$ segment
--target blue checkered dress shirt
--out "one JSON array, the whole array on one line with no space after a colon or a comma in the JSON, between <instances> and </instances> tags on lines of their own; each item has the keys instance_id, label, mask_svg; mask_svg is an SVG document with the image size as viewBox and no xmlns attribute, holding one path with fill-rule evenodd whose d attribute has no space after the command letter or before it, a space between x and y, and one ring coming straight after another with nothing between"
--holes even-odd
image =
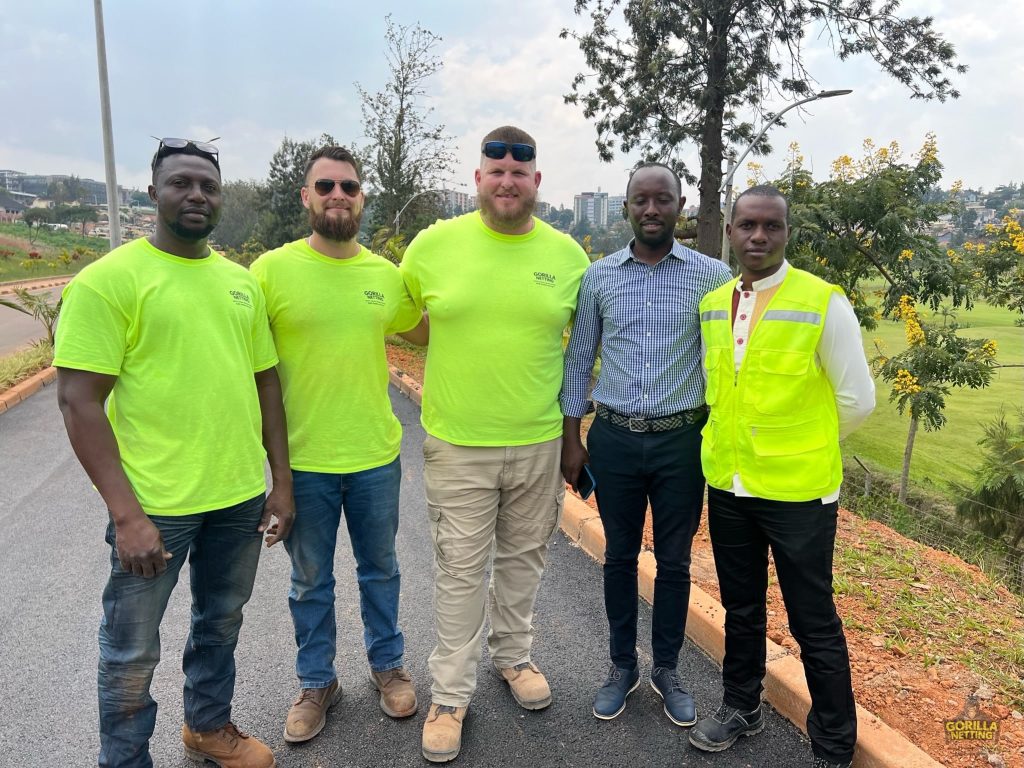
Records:
<instances>
[{"instance_id":1,"label":"blue checkered dress shirt","mask_svg":"<svg viewBox=\"0 0 1024 768\"><path fill-rule=\"evenodd\" d=\"M734 277L723 263L674 242L672 252L652 267L632 258L632 244L590 265L582 280L575 318L566 352L562 391L560 401L563 415L580 418L587 412L587 394L598 349L601 345L601 371L591 398L624 415L647 419L661 417L704 405L705 382L702 368L698 304L705 295Z\"/></svg>"}]
</instances>

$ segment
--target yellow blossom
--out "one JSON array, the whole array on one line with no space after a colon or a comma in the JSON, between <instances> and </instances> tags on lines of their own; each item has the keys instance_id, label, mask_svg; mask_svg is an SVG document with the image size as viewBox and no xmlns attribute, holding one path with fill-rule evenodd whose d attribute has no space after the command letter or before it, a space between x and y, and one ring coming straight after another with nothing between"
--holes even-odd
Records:
<instances>
[{"instance_id":1,"label":"yellow blossom","mask_svg":"<svg viewBox=\"0 0 1024 768\"><path fill-rule=\"evenodd\" d=\"M997 342L993 339L989 339L984 342L981 349L984 354L993 359L997 354L998 348Z\"/></svg>"},{"instance_id":2,"label":"yellow blossom","mask_svg":"<svg viewBox=\"0 0 1024 768\"><path fill-rule=\"evenodd\" d=\"M899 255L898 260L902 262L903 261L909 261L913 259L914 253L911 249L903 249Z\"/></svg>"},{"instance_id":3,"label":"yellow blossom","mask_svg":"<svg viewBox=\"0 0 1024 768\"><path fill-rule=\"evenodd\" d=\"M905 369L900 369L893 383L893 390L898 393L911 395L916 394L922 391L918 378Z\"/></svg>"}]
</instances>

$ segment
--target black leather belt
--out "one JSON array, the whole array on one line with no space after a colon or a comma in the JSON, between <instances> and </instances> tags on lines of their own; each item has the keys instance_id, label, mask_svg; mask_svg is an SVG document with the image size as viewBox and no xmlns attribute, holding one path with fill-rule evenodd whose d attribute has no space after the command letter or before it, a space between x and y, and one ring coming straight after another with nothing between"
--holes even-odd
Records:
<instances>
[{"instance_id":1,"label":"black leather belt","mask_svg":"<svg viewBox=\"0 0 1024 768\"><path fill-rule=\"evenodd\" d=\"M702 405L696 408L661 417L650 419L635 418L621 414L597 402L596 407L596 415L613 425L641 433L666 431L697 423L706 417L709 411L708 406Z\"/></svg>"}]
</instances>

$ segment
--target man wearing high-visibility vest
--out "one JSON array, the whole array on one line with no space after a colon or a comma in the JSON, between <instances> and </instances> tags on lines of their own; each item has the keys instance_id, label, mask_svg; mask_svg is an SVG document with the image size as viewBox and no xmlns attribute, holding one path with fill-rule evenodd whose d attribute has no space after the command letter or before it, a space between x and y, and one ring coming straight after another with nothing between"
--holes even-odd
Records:
<instances>
[{"instance_id":1,"label":"man wearing high-visibility vest","mask_svg":"<svg viewBox=\"0 0 1024 768\"><path fill-rule=\"evenodd\" d=\"M710 415L703 432L702 464L708 485L709 525L723 605L726 610L722 705L713 716L700 720L690 733L690 743L704 751L724 751L740 737L758 734L765 726L760 704L766 659L766 598L769 545L772 552L792 634L799 644L811 699L806 728L812 744L814 768L842 768L851 764L856 740L856 717L847 645L833 599L832 564L842 472L839 440L858 426L874 409L874 385L863 352L858 321L841 289L787 263L784 256L789 234L787 201L775 187L756 186L739 195L726 233L741 268L740 278L708 294L699 305Z\"/></svg>"}]
</instances>

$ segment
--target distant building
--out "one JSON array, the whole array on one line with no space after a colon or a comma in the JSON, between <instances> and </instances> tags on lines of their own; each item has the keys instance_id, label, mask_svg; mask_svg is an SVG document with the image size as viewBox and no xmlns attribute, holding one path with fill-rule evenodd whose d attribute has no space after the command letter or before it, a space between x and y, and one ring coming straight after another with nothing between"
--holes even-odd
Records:
<instances>
[{"instance_id":1,"label":"distant building","mask_svg":"<svg viewBox=\"0 0 1024 768\"><path fill-rule=\"evenodd\" d=\"M12 170L0 170L0 188L10 192L25 193L41 197L46 196L51 184L60 181L66 181L72 177L66 174L51 174L47 175L29 174ZM80 198L82 202L94 205L107 205L106 183L86 178L77 178L81 191ZM130 202L131 191L118 186L119 204L126 205Z\"/></svg>"},{"instance_id":2,"label":"distant building","mask_svg":"<svg viewBox=\"0 0 1024 768\"><path fill-rule=\"evenodd\" d=\"M595 192L584 192L574 196L574 217L573 221L574 227L586 218L593 227L603 229L608 227L608 194L599 190Z\"/></svg>"},{"instance_id":3,"label":"distant building","mask_svg":"<svg viewBox=\"0 0 1024 768\"><path fill-rule=\"evenodd\" d=\"M444 189L438 191L438 196L441 200L447 215L452 216L460 215L477 209L477 199L475 194L454 190Z\"/></svg>"},{"instance_id":4,"label":"distant building","mask_svg":"<svg viewBox=\"0 0 1024 768\"><path fill-rule=\"evenodd\" d=\"M621 217L627 197L624 195L613 195L609 196L607 206L608 216L611 221L614 221Z\"/></svg>"},{"instance_id":5,"label":"distant building","mask_svg":"<svg viewBox=\"0 0 1024 768\"><path fill-rule=\"evenodd\" d=\"M538 200L536 203L534 215L544 220L549 220L552 208L550 203L545 202Z\"/></svg>"},{"instance_id":6,"label":"distant building","mask_svg":"<svg viewBox=\"0 0 1024 768\"><path fill-rule=\"evenodd\" d=\"M26 207L25 204L19 201L9 194L0 191L0 222L8 223L20 218Z\"/></svg>"}]
</instances>

